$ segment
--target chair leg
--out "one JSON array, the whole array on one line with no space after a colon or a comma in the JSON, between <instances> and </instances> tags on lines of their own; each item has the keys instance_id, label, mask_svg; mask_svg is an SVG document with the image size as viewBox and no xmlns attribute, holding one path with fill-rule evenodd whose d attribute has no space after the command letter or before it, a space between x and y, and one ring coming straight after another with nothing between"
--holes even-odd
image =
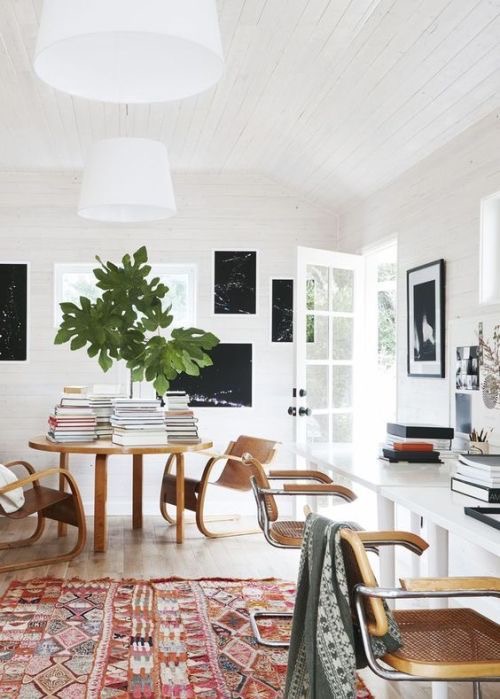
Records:
<instances>
[{"instance_id":1,"label":"chair leg","mask_svg":"<svg viewBox=\"0 0 500 699\"><path fill-rule=\"evenodd\" d=\"M78 536L74 547L67 553L52 557L15 563L4 565L0 565L0 574L42 566L46 566L65 562L73 559L80 554L85 544L86 536L86 531L85 527L78 526Z\"/></svg>"},{"instance_id":2,"label":"chair leg","mask_svg":"<svg viewBox=\"0 0 500 699\"><path fill-rule=\"evenodd\" d=\"M481 684L480 682L474 682L473 685L473 699L482 699L482 695Z\"/></svg>"},{"instance_id":3,"label":"chair leg","mask_svg":"<svg viewBox=\"0 0 500 699\"><path fill-rule=\"evenodd\" d=\"M41 536L44 530L45 524L45 518L38 512L37 519L37 526L33 534L29 538L11 542L4 542L0 543L0 550L15 549L29 546L36 542Z\"/></svg>"},{"instance_id":4,"label":"chair leg","mask_svg":"<svg viewBox=\"0 0 500 699\"><path fill-rule=\"evenodd\" d=\"M293 612L286 612L280 613L274 612L260 612L252 611L250 614L250 623L253 634L259 644L267 647L282 648L287 648L290 646L290 642L265 640L262 636L259 629L257 620L263 618L293 618Z\"/></svg>"}]
</instances>

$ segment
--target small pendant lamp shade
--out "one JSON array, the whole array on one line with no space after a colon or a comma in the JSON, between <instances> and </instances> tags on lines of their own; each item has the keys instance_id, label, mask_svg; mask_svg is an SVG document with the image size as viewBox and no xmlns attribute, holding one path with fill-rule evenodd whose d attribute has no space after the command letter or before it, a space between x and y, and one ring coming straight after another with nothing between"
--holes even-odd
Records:
<instances>
[{"instance_id":1,"label":"small pendant lamp shade","mask_svg":"<svg viewBox=\"0 0 500 699\"><path fill-rule=\"evenodd\" d=\"M93 220L124 223L154 221L170 217L176 213L175 197L170 173L167 149L162 142L138 138L114 138L96 142L92 147L86 166L81 191L78 213L81 217Z\"/></svg>"},{"instance_id":2,"label":"small pendant lamp shade","mask_svg":"<svg viewBox=\"0 0 500 699\"><path fill-rule=\"evenodd\" d=\"M56 89L73 95L95 100L118 103L149 103L177 100L203 92L214 85L222 77L224 62L215 0L44 0L34 62L35 71L41 79Z\"/></svg>"}]
</instances>

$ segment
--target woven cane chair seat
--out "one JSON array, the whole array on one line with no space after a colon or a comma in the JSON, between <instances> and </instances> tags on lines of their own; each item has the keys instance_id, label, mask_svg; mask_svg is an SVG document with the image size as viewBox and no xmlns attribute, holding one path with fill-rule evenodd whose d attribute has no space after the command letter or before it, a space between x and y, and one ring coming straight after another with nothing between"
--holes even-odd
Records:
<instances>
[{"instance_id":1,"label":"woven cane chair seat","mask_svg":"<svg viewBox=\"0 0 500 699\"><path fill-rule=\"evenodd\" d=\"M486 677L500 674L500 626L472 609L455 609L395 610L394 616L400 628L402 637L402 647L396 652L384 657L384 661L396 669L411 674L420 674L430 678L457 677L458 670L463 678L472 675Z\"/></svg>"},{"instance_id":2,"label":"woven cane chair seat","mask_svg":"<svg viewBox=\"0 0 500 699\"><path fill-rule=\"evenodd\" d=\"M273 522L270 529L272 537L281 544L286 545L300 545L303 538L305 521L293 521L281 520L283 521Z\"/></svg>"}]
</instances>

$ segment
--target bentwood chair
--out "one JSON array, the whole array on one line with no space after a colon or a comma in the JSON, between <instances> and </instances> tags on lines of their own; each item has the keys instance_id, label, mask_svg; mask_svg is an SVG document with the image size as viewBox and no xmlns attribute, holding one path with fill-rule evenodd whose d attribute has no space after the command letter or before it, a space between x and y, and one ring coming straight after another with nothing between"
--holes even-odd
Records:
<instances>
[{"instance_id":1,"label":"bentwood chair","mask_svg":"<svg viewBox=\"0 0 500 699\"><path fill-rule=\"evenodd\" d=\"M368 665L374 673L386 680L396 681L469 682L473 684L475 699L481 699L481 682L500 682L500 625L471 609L463 608L394 610L392 614L400 629L402 642L401 648L377 660L373 653L371 637L383 636L387 632L388 622L383 600L392 600L476 597L500 597L500 578L475 577L453 578L429 578L401 580L401 588L379 588L364 548L368 544L381 546L377 533L371 534L344 529L341 533L342 548L355 623L359 628ZM415 535L403 534L407 547L410 542L417 552L422 546ZM390 534L381 545L406 544L400 539L391 541Z\"/></svg>"},{"instance_id":2,"label":"bentwood chair","mask_svg":"<svg viewBox=\"0 0 500 699\"><path fill-rule=\"evenodd\" d=\"M205 510L207 491L213 487L230 491L248 492L252 489L250 481L253 471L249 465L242 462L241 457L248 452L262 464L269 464L275 456L278 442L249 436L240 436L237 440L230 443L225 453L220 455L212 455L206 464L201 479L185 478L185 508L196 513L196 525L203 535L209 538L215 538L257 533L255 529L247 530L217 531L210 530L207 526L208 518L205 514ZM176 477L172 470L174 463L174 458L170 455L165 467L160 495L160 511L165 520L172 525L175 521L168 511L168 504L176 506ZM222 460L226 462L219 476L214 482L210 481L213 470ZM238 515L230 515L226 517L216 517L211 519L238 519Z\"/></svg>"},{"instance_id":3,"label":"bentwood chair","mask_svg":"<svg viewBox=\"0 0 500 699\"><path fill-rule=\"evenodd\" d=\"M86 537L86 521L80 494L77 484L73 476L66 470L55 468L48 469L37 473L32 465L24 461L13 461L4 465L9 468L21 465L28 472L28 476L0 488L0 495L27 486L33 486L24 491L24 504L20 509L8 513L0 504L0 516L5 517L14 522L25 519L33 515L37 515L37 525L31 537L0 543L0 550L13 549L29 546L39 540L44 530L46 520L52 520L72 526L77 528L78 532L76 543L70 551L56 556L47 556L38 559L4 565L0 564L0 574L6 572L68 561L79 555L85 545ZM69 492L51 488L39 484L41 480L56 475L63 476L69 487Z\"/></svg>"}]
</instances>

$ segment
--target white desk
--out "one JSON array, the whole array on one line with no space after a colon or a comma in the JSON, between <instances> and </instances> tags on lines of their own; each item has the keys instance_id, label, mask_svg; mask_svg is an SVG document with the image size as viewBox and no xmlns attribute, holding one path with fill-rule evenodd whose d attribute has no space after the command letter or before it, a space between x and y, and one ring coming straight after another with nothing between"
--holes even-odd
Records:
<instances>
[{"instance_id":1,"label":"white desk","mask_svg":"<svg viewBox=\"0 0 500 699\"><path fill-rule=\"evenodd\" d=\"M393 464L377 458L378 448L365 446L357 448L349 445L339 445L331 443L317 443L305 444L293 443L284 446L296 454L305 459L310 467L316 466L321 470L332 473L332 477L339 476L348 480L355 484L359 484L376 493L377 497L377 522L379 530L393 530L395 526L395 501L384 492L386 488L404 488L408 489L423 488L450 489L450 477L455 465L455 461L447 460L443 465L431 464ZM380 552L380 581L383 586L392 587L395 582L395 553L393 549L388 548ZM420 533L420 515L409 509L412 514L412 531ZM418 576L418 560L415 556L412 574Z\"/></svg>"}]
</instances>

